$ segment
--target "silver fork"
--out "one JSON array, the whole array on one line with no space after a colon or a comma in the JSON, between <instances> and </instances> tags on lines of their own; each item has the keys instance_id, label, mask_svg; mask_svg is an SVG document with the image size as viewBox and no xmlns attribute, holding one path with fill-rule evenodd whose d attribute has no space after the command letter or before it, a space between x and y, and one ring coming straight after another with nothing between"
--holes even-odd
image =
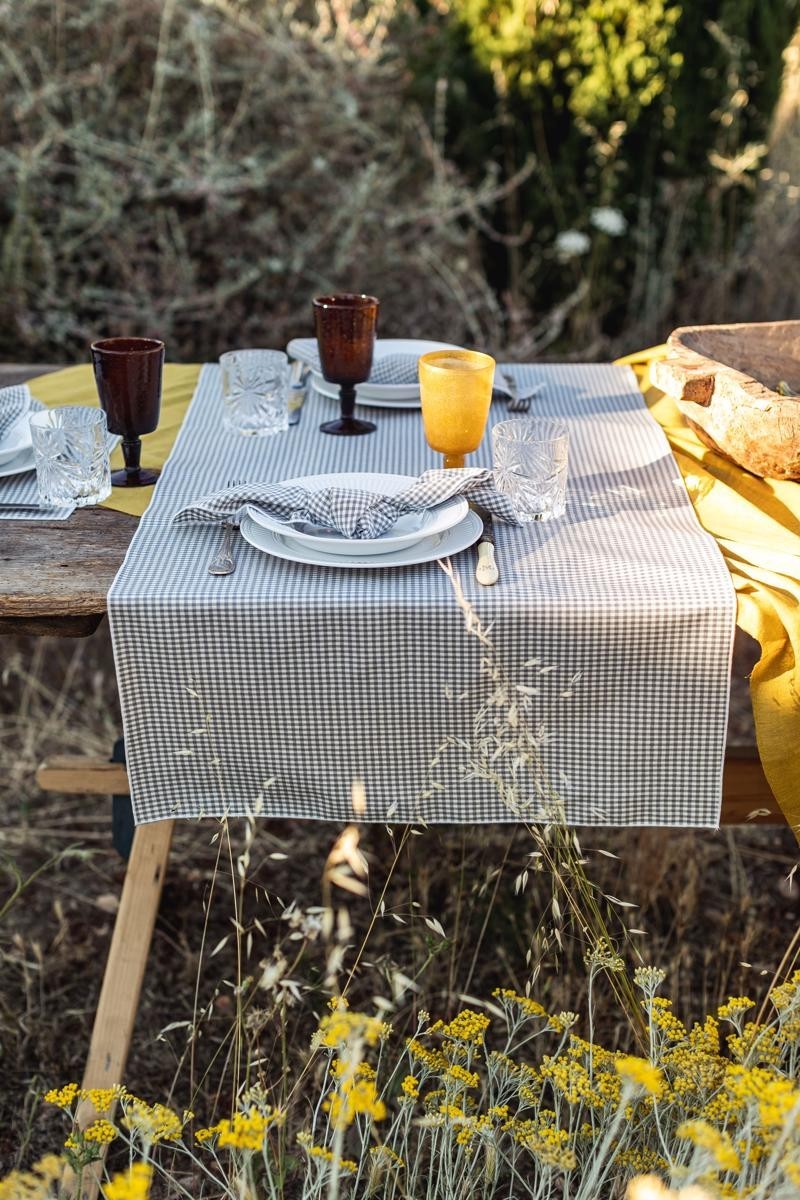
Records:
<instances>
[{"instance_id":1,"label":"silver fork","mask_svg":"<svg viewBox=\"0 0 800 1200\"><path fill-rule=\"evenodd\" d=\"M235 569L235 562L233 554L233 536L237 525L232 521L225 520L223 524L223 542L219 551L209 564L207 571L213 575L226 575L232 573ZM246 481L242 479L227 480L225 487L229 489L243 485Z\"/></svg>"},{"instance_id":2,"label":"silver fork","mask_svg":"<svg viewBox=\"0 0 800 1200\"><path fill-rule=\"evenodd\" d=\"M507 403L507 409L511 412L528 412L532 396L530 394L523 397L520 396L519 389L515 377L509 372L502 372L502 377L509 390L510 397Z\"/></svg>"}]
</instances>

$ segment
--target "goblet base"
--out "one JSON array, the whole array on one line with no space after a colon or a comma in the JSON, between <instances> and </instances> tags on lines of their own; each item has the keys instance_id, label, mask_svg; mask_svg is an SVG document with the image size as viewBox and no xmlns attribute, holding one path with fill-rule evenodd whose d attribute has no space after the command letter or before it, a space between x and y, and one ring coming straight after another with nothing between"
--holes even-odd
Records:
<instances>
[{"instance_id":1,"label":"goblet base","mask_svg":"<svg viewBox=\"0 0 800 1200\"><path fill-rule=\"evenodd\" d=\"M111 482L113 487L135 487L148 486L154 484L160 475L160 469L139 468L134 471L123 469L117 470L111 473Z\"/></svg>"},{"instance_id":2,"label":"goblet base","mask_svg":"<svg viewBox=\"0 0 800 1200\"><path fill-rule=\"evenodd\" d=\"M341 436L350 436L367 434L375 431L377 427L374 423L351 416L344 416L320 425L320 430L324 433Z\"/></svg>"}]
</instances>

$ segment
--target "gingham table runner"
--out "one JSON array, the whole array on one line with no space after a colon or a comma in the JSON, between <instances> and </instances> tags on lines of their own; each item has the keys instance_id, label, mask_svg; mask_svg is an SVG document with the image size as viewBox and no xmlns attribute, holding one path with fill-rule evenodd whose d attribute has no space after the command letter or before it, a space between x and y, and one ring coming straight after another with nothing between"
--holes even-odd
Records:
<instances>
[{"instance_id":1,"label":"gingham table runner","mask_svg":"<svg viewBox=\"0 0 800 1200\"><path fill-rule=\"evenodd\" d=\"M178 509L233 480L276 481L301 475L356 470L417 474L439 462L425 444L419 411L375 411L378 433L352 439L323 436L316 426L336 411L335 401L309 396L300 425L270 439L249 439L223 433L219 368L206 366L173 451L108 597L135 820L230 814L346 821L351 818L352 778L364 780L368 820L476 823L535 819L538 805L511 810L488 782L464 777L477 736L476 719L493 687L481 670L482 647L466 628L450 581L436 563L394 570L349 571L300 565L271 558L238 540L236 573L214 578L205 569L221 538L217 527L170 524ZM647 412L631 371L609 365L511 367L523 388L544 377L548 385L534 412L567 420L571 436L567 514L557 522L495 527L501 582L487 590L474 583L474 549L453 558L465 596L486 625L513 685L530 698L546 774L572 824L713 826L718 824L735 604L730 578L714 541L699 527L663 433ZM471 463L490 466L489 432ZM504 404L493 404L489 424L508 418ZM448 737L461 745L438 752Z\"/></svg>"}]
</instances>

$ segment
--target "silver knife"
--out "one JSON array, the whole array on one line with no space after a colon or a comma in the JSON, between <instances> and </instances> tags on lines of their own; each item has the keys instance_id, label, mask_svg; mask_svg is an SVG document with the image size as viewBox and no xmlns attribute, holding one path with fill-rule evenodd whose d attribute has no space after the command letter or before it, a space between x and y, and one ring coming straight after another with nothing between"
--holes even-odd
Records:
<instances>
[{"instance_id":1,"label":"silver knife","mask_svg":"<svg viewBox=\"0 0 800 1200\"><path fill-rule=\"evenodd\" d=\"M291 366L290 385L288 404L289 409L288 422L290 427L299 424L302 410L307 394L307 382L310 369L307 364L296 360Z\"/></svg>"},{"instance_id":2,"label":"silver knife","mask_svg":"<svg viewBox=\"0 0 800 1200\"><path fill-rule=\"evenodd\" d=\"M17 503L0 503L0 511L10 511L33 512L40 513L46 510L39 504Z\"/></svg>"},{"instance_id":3,"label":"silver knife","mask_svg":"<svg viewBox=\"0 0 800 1200\"><path fill-rule=\"evenodd\" d=\"M495 556L495 541L492 516L482 505L475 503L470 503L470 507L475 511L482 521L483 527L477 546L477 561L475 577L477 582L483 586L490 586L496 584L499 578L499 573Z\"/></svg>"}]
</instances>

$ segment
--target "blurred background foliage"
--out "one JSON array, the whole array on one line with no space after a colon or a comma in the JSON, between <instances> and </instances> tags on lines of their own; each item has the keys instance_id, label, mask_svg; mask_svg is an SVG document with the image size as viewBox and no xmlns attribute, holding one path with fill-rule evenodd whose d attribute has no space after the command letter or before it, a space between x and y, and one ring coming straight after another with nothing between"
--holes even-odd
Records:
<instances>
[{"instance_id":1,"label":"blurred background foliage","mask_svg":"<svg viewBox=\"0 0 800 1200\"><path fill-rule=\"evenodd\" d=\"M679 322L796 317L800 280L798 250L800 40L796 0L279 0L0 0L0 354L7 359L79 361L96 334L140 331L164 336L171 358L208 359L234 344L278 345L309 328L309 298L320 289L364 288L381 295L383 334L427 336L490 347L511 357L602 357L659 341Z\"/></svg>"}]
</instances>

